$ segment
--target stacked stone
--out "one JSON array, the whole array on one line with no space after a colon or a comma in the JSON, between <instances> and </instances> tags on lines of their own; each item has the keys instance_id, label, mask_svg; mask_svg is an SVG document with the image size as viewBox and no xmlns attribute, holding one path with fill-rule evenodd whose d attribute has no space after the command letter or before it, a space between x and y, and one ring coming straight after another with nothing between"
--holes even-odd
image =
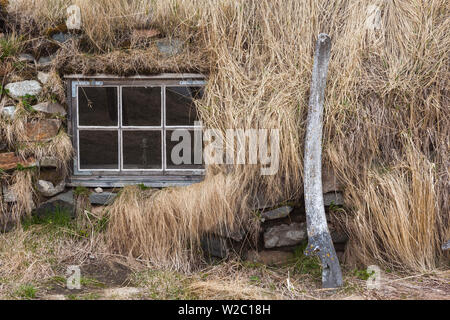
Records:
<instances>
[{"instance_id":1,"label":"stacked stone","mask_svg":"<svg viewBox=\"0 0 450 320\"><path fill-rule=\"evenodd\" d=\"M235 231L231 234L216 233L205 236L202 242L202 246L207 255L223 259L228 257L235 247L239 248L238 253L248 260L260 263L278 265L291 261L294 257L293 253L296 248L304 244L308 239L307 232L306 217L303 206L299 203L288 205L281 205L273 207L266 207L263 201L259 201L255 208L260 220L261 228L258 245L256 249L245 248L243 240L248 238L244 230ZM342 260L343 255L348 238L346 233L337 224L333 223L336 209L343 206L343 185L339 183L332 170L324 168L322 181L323 185L324 199L324 205L327 213L328 225L338 256Z\"/></svg>"}]
</instances>

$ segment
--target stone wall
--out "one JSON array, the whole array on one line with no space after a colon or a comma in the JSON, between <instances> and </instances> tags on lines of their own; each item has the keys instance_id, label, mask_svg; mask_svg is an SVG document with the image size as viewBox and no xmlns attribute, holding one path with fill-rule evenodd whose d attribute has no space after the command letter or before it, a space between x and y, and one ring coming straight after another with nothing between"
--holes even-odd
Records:
<instances>
[{"instance_id":1,"label":"stone wall","mask_svg":"<svg viewBox=\"0 0 450 320\"><path fill-rule=\"evenodd\" d=\"M209 234L202 239L202 246L207 256L225 259L235 255L252 262L256 262L271 265L279 265L291 261L294 257L294 251L307 243L307 234L306 217L303 198L298 201L271 207L255 206L255 215L258 219L260 224L260 230L256 247L245 240L250 237L245 234L245 230L237 231L230 235L216 234ZM323 180L324 202L328 225L339 260L343 261L348 235L341 227L337 221L337 215L342 214L344 204L342 191L344 186L339 182L331 169L323 168Z\"/></svg>"}]
</instances>

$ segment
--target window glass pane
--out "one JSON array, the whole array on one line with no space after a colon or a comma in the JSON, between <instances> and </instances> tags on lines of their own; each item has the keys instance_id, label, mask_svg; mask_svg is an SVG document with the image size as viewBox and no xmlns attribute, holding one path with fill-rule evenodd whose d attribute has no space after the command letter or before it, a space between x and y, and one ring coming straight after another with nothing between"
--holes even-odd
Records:
<instances>
[{"instance_id":1,"label":"window glass pane","mask_svg":"<svg viewBox=\"0 0 450 320\"><path fill-rule=\"evenodd\" d=\"M202 130L166 130L166 157L167 169L203 169L204 167L202 163ZM176 141L171 141L173 139Z\"/></svg>"},{"instance_id":2,"label":"window glass pane","mask_svg":"<svg viewBox=\"0 0 450 320\"><path fill-rule=\"evenodd\" d=\"M79 87L78 90L79 107L78 112L80 126L118 126L118 113L117 92L117 88L113 87Z\"/></svg>"},{"instance_id":3,"label":"window glass pane","mask_svg":"<svg viewBox=\"0 0 450 320\"><path fill-rule=\"evenodd\" d=\"M203 87L166 87L166 125L172 126L173 125L194 125L194 123L197 119L197 115L193 99L201 99L203 95Z\"/></svg>"},{"instance_id":4,"label":"window glass pane","mask_svg":"<svg viewBox=\"0 0 450 320\"><path fill-rule=\"evenodd\" d=\"M105 131L79 130L79 139L80 169L93 169L97 170L106 169L118 169L118 131Z\"/></svg>"},{"instance_id":5,"label":"window glass pane","mask_svg":"<svg viewBox=\"0 0 450 320\"><path fill-rule=\"evenodd\" d=\"M161 138L161 131L122 131L123 149L123 169L162 169Z\"/></svg>"},{"instance_id":6,"label":"window glass pane","mask_svg":"<svg viewBox=\"0 0 450 320\"><path fill-rule=\"evenodd\" d=\"M122 87L122 122L124 126L161 126L161 87Z\"/></svg>"}]
</instances>

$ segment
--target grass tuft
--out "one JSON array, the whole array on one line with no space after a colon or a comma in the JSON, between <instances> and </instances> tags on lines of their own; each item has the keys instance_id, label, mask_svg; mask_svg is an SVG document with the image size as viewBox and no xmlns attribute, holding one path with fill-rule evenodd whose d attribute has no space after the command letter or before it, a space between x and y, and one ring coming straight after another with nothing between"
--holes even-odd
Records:
<instances>
[{"instance_id":1,"label":"grass tuft","mask_svg":"<svg viewBox=\"0 0 450 320\"><path fill-rule=\"evenodd\" d=\"M25 299L35 299L36 297L37 290L33 285L29 284L22 284L24 285L20 285L18 289L15 291L15 295L20 298Z\"/></svg>"}]
</instances>

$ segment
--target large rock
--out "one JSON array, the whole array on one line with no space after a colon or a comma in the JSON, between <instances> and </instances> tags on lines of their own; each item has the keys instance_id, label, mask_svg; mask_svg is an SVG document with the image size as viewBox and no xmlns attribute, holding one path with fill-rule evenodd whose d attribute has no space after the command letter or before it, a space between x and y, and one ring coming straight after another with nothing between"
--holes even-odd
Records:
<instances>
[{"instance_id":1,"label":"large rock","mask_svg":"<svg viewBox=\"0 0 450 320\"><path fill-rule=\"evenodd\" d=\"M50 56L40 57L38 61L37 62L37 67L40 68L45 68L51 66L52 63L56 56L57 55L52 55Z\"/></svg>"},{"instance_id":2,"label":"large rock","mask_svg":"<svg viewBox=\"0 0 450 320\"><path fill-rule=\"evenodd\" d=\"M39 162L39 166L42 167L46 167L57 168L59 163L59 160L55 157L42 157Z\"/></svg>"},{"instance_id":3,"label":"large rock","mask_svg":"<svg viewBox=\"0 0 450 320\"><path fill-rule=\"evenodd\" d=\"M65 183L66 182L62 181L58 184L56 186L51 182L43 180L38 180L37 185L37 189L40 193L41 194L46 197L51 197L56 195L64 191L65 187Z\"/></svg>"},{"instance_id":4,"label":"large rock","mask_svg":"<svg viewBox=\"0 0 450 320\"><path fill-rule=\"evenodd\" d=\"M228 243L227 242L225 238L216 235L210 234L203 236L201 240L201 246L203 250L207 255L224 259L228 257L229 251Z\"/></svg>"},{"instance_id":5,"label":"large rock","mask_svg":"<svg viewBox=\"0 0 450 320\"><path fill-rule=\"evenodd\" d=\"M257 194L252 197L251 202L251 203L253 210L263 211L268 210L274 207L281 202L285 200L286 199L281 199L269 201L265 196L264 194L258 192Z\"/></svg>"},{"instance_id":6,"label":"large rock","mask_svg":"<svg viewBox=\"0 0 450 320\"><path fill-rule=\"evenodd\" d=\"M303 241L307 239L307 232L306 223L293 223L291 224L284 224L275 226L268 228L264 235L264 244L265 248L272 248L286 246L292 246L300 244Z\"/></svg>"},{"instance_id":7,"label":"large rock","mask_svg":"<svg viewBox=\"0 0 450 320\"><path fill-rule=\"evenodd\" d=\"M46 84L50 78L50 74L45 72L39 71L37 77L39 81L43 84Z\"/></svg>"},{"instance_id":8,"label":"large rock","mask_svg":"<svg viewBox=\"0 0 450 320\"><path fill-rule=\"evenodd\" d=\"M266 250L258 252L259 251L251 250L247 252L246 260L267 265L271 265L278 266L286 264L292 262L294 259L294 254L291 252L280 251Z\"/></svg>"},{"instance_id":9,"label":"large rock","mask_svg":"<svg viewBox=\"0 0 450 320\"><path fill-rule=\"evenodd\" d=\"M14 229L14 228L16 225L16 223L11 219L9 219L5 221L0 221L0 233L7 233Z\"/></svg>"},{"instance_id":10,"label":"large rock","mask_svg":"<svg viewBox=\"0 0 450 320\"><path fill-rule=\"evenodd\" d=\"M21 53L19 56L19 61L22 62L35 63L35 59L34 59L33 55L25 53Z\"/></svg>"},{"instance_id":11,"label":"large rock","mask_svg":"<svg viewBox=\"0 0 450 320\"><path fill-rule=\"evenodd\" d=\"M257 195L253 200L252 206L253 210L257 210L259 211L271 208L272 206L266 201L265 201L261 195Z\"/></svg>"},{"instance_id":12,"label":"large rock","mask_svg":"<svg viewBox=\"0 0 450 320\"><path fill-rule=\"evenodd\" d=\"M322 170L322 190L323 194L335 191L343 191L344 187L342 183L338 180L333 169L328 167L323 167Z\"/></svg>"},{"instance_id":13,"label":"large rock","mask_svg":"<svg viewBox=\"0 0 450 320\"><path fill-rule=\"evenodd\" d=\"M346 233L342 230L338 228L335 228L333 225L329 224L328 223L330 233L333 243L346 243L349 239Z\"/></svg>"},{"instance_id":14,"label":"large rock","mask_svg":"<svg viewBox=\"0 0 450 320\"><path fill-rule=\"evenodd\" d=\"M73 191L69 191L65 193L62 193L50 199L43 203L37 208L33 212L33 214L41 218L43 218L51 214L57 210L63 210L69 212L73 218L75 215L75 209Z\"/></svg>"},{"instance_id":15,"label":"large rock","mask_svg":"<svg viewBox=\"0 0 450 320\"><path fill-rule=\"evenodd\" d=\"M26 132L27 138L28 136L28 141L40 141L50 139L57 135L61 124L61 120L57 119L41 119L38 121L32 122L28 122L25 126Z\"/></svg>"},{"instance_id":16,"label":"large rock","mask_svg":"<svg viewBox=\"0 0 450 320\"><path fill-rule=\"evenodd\" d=\"M5 89L9 90L9 93L8 93L11 97L15 99L19 99L27 95L34 96L36 96L40 94L42 90L42 88L39 82L34 80L27 80L25 81L17 82L6 84Z\"/></svg>"},{"instance_id":17,"label":"large rock","mask_svg":"<svg viewBox=\"0 0 450 320\"><path fill-rule=\"evenodd\" d=\"M34 158L28 158L24 160L18 157L12 152L9 152L5 153L0 153L0 169L3 170L8 170L17 168L19 164L24 167L29 167L37 165L37 163Z\"/></svg>"},{"instance_id":18,"label":"large rock","mask_svg":"<svg viewBox=\"0 0 450 320\"><path fill-rule=\"evenodd\" d=\"M178 39L168 39L167 38L156 41L159 52L165 56L171 56L176 55L182 52L183 46L183 41L182 41Z\"/></svg>"},{"instance_id":19,"label":"large rock","mask_svg":"<svg viewBox=\"0 0 450 320\"><path fill-rule=\"evenodd\" d=\"M9 118L12 119L14 118L16 110L16 107L14 106L6 106L1 109L2 116L3 115L4 115Z\"/></svg>"},{"instance_id":20,"label":"large rock","mask_svg":"<svg viewBox=\"0 0 450 320\"><path fill-rule=\"evenodd\" d=\"M324 206L328 206L333 205L339 206L344 205L344 201L343 194L340 192L328 192L323 195L324 202Z\"/></svg>"},{"instance_id":21,"label":"large rock","mask_svg":"<svg viewBox=\"0 0 450 320\"><path fill-rule=\"evenodd\" d=\"M112 203L117 195L116 193L107 192L103 192L101 193L90 193L89 196L89 200L91 204L98 205L108 205Z\"/></svg>"},{"instance_id":22,"label":"large rock","mask_svg":"<svg viewBox=\"0 0 450 320\"><path fill-rule=\"evenodd\" d=\"M49 114L58 114L64 117L67 113L63 106L57 103L49 102L43 102L33 106L32 108L37 111L42 112Z\"/></svg>"},{"instance_id":23,"label":"large rock","mask_svg":"<svg viewBox=\"0 0 450 320\"><path fill-rule=\"evenodd\" d=\"M293 209L292 207L288 206L284 206L269 211L263 212L261 213L261 217L265 220L271 220L284 218L288 216Z\"/></svg>"},{"instance_id":24,"label":"large rock","mask_svg":"<svg viewBox=\"0 0 450 320\"><path fill-rule=\"evenodd\" d=\"M17 201L17 197L16 195L10 187L6 186L2 186L2 193L3 201L6 203L13 203Z\"/></svg>"},{"instance_id":25,"label":"large rock","mask_svg":"<svg viewBox=\"0 0 450 320\"><path fill-rule=\"evenodd\" d=\"M50 37L54 40L60 43L63 43L77 36L67 33L63 32L59 32L54 34Z\"/></svg>"},{"instance_id":26,"label":"large rock","mask_svg":"<svg viewBox=\"0 0 450 320\"><path fill-rule=\"evenodd\" d=\"M442 250L450 250L450 240L447 241L447 242L442 245Z\"/></svg>"},{"instance_id":27,"label":"large rock","mask_svg":"<svg viewBox=\"0 0 450 320\"><path fill-rule=\"evenodd\" d=\"M12 189L11 187L7 186L3 185L5 186L2 186L3 201L6 203L14 203L18 201L18 197ZM30 208L35 208L35 206L32 195L33 194L29 193L28 192L26 201L27 201Z\"/></svg>"},{"instance_id":28,"label":"large rock","mask_svg":"<svg viewBox=\"0 0 450 320\"><path fill-rule=\"evenodd\" d=\"M220 236L225 238L229 238L237 242L241 242L244 239L245 235L245 230L239 227L238 227L234 230L230 230L223 228L219 228L215 233Z\"/></svg>"}]
</instances>

